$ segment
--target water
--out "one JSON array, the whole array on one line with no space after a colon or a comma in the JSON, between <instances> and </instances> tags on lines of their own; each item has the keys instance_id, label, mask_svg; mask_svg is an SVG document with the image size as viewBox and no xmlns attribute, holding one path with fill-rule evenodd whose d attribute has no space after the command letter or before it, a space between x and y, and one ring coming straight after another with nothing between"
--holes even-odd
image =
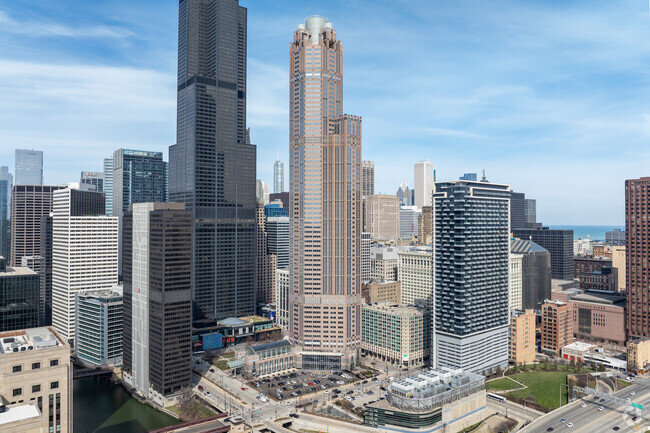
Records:
<instances>
[{"instance_id":1,"label":"water","mask_svg":"<svg viewBox=\"0 0 650 433\"><path fill-rule=\"evenodd\" d=\"M574 240L580 239L584 239L588 238L593 241L598 240L605 241L605 232L615 229L625 230L625 226L613 225L575 225L571 226L567 225L552 225L548 228L555 229L569 229L574 230Z\"/></svg>"},{"instance_id":2,"label":"water","mask_svg":"<svg viewBox=\"0 0 650 433\"><path fill-rule=\"evenodd\" d=\"M138 401L130 396L119 384L113 384L106 378L91 378L80 379L74 380L74 433L144 433L150 430L175 424L180 422L172 417Z\"/></svg>"}]
</instances>

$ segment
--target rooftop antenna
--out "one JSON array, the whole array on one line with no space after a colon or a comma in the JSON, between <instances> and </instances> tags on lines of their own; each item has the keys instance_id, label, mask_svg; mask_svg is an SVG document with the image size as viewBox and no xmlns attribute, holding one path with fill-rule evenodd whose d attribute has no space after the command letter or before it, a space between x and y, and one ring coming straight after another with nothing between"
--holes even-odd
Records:
<instances>
[{"instance_id":1,"label":"rooftop antenna","mask_svg":"<svg viewBox=\"0 0 650 433\"><path fill-rule=\"evenodd\" d=\"M483 176L480 182L486 183L490 183L489 182L486 177L486 172L484 168L483 171Z\"/></svg>"}]
</instances>

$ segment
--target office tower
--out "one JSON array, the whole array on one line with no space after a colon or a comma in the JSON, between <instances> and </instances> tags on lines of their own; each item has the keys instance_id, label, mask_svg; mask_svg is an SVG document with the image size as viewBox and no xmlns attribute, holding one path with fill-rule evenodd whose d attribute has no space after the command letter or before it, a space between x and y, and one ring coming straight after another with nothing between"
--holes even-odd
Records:
<instances>
[{"instance_id":1,"label":"office tower","mask_svg":"<svg viewBox=\"0 0 650 433\"><path fill-rule=\"evenodd\" d=\"M271 194L269 196L270 204L274 203L275 202L279 202L281 203L283 208L287 209L287 217L289 213L288 211L290 204L290 196L289 192L281 192L283 193Z\"/></svg>"},{"instance_id":2,"label":"office tower","mask_svg":"<svg viewBox=\"0 0 650 433\"><path fill-rule=\"evenodd\" d=\"M362 208L361 117L342 114L342 46L332 26L324 16L310 16L295 31L290 50L291 67L290 72L290 156L291 218L290 222L291 340L301 348L300 359L302 368L320 370L350 369L359 361L360 339L360 297Z\"/></svg>"},{"instance_id":3,"label":"office tower","mask_svg":"<svg viewBox=\"0 0 650 433\"><path fill-rule=\"evenodd\" d=\"M510 269L509 292L509 310L522 310L522 266L523 256L519 254L510 254Z\"/></svg>"},{"instance_id":4,"label":"office tower","mask_svg":"<svg viewBox=\"0 0 650 433\"><path fill-rule=\"evenodd\" d=\"M289 269L276 269L276 293L275 297L276 313L276 322L282 329L289 330L290 315L289 306L290 291L289 278Z\"/></svg>"},{"instance_id":5,"label":"office tower","mask_svg":"<svg viewBox=\"0 0 650 433\"><path fill-rule=\"evenodd\" d=\"M126 149L118 149L113 154L112 163L113 167L112 186L112 201L113 207L112 216L121 216L128 211L130 204L152 202L164 202L167 194L167 171L162 152L156 152Z\"/></svg>"},{"instance_id":6,"label":"office tower","mask_svg":"<svg viewBox=\"0 0 650 433\"><path fill-rule=\"evenodd\" d=\"M68 433L73 432L73 367L70 361L70 347L56 333L52 328L33 328L0 333L0 395L4 397L0 417L0 430L7 433L18 432L47 432Z\"/></svg>"},{"instance_id":7,"label":"office tower","mask_svg":"<svg viewBox=\"0 0 650 433\"><path fill-rule=\"evenodd\" d=\"M625 240L626 232L619 229L614 229L611 231L606 232L605 237L606 235L605 244L612 246L625 246Z\"/></svg>"},{"instance_id":8,"label":"office tower","mask_svg":"<svg viewBox=\"0 0 650 433\"><path fill-rule=\"evenodd\" d=\"M43 151L16 149L15 152L15 185L43 185Z\"/></svg>"},{"instance_id":9,"label":"office tower","mask_svg":"<svg viewBox=\"0 0 650 433\"><path fill-rule=\"evenodd\" d=\"M81 171L80 183L83 184L94 185L94 191L99 192L104 192L104 172L99 172Z\"/></svg>"},{"instance_id":10,"label":"office tower","mask_svg":"<svg viewBox=\"0 0 650 433\"><path fill-rule=\"evenodd\" d=\"M526 228L526 217L525 213L526 209L526 201L524 193L511 192L510 205L510 223L511 229Z\"/></svg>"},{"instance_id":11,"label":"office tower","mask_svg":"<svg viewBox=\"0 0 650 433\"><path fill-rule=\"evenodd\" d=\"M418 218L423 211L415 206L400 206L399 211L399 238L409 240L417 236L418 232Z\"/></svg>"},{"instance_id":12,"label":"office tower","mask_svg":"<svg viewBox=\"0 0 650 433\"><path fill-rule=\"evenodd\" d=\"M366 198L366 220L365 224L368 233L369 231L373 239L384 240L389 241L396 240L400 232L400 214L398 201L396 196L392 195L371 195Z\"/></svg>"},{"instance_id":13,"label":"office tower","mask_svg":"<svg viewBox=\"0 0 650 433\"><path fill-rule=\"evenodd\" d=\"M106 213L107 216L113 216L113 158L104 158L104 186Z\"/></svg>"},{"instance_id":14,"label":"office tower","mask_svg":"<svg viewBox=\"0 0 650 433\"><path fill-rule=\"evenodd\" d=\"M530 240L547 250L550 254L551 260L551 271L553 279L557 279L570 280L574 278L573 249L573 230L551 229L545 227L540 229L522 228L516 228L512 229L512 234L517 238Z\"/></svg>"},{"instance_id":15,"label":"office tower","mask_svg":"<svg viewBox=\"0 0 650 433\"><path fill-rule=\"evenodd\" d=\"M283 204L280 200L276 200L264 206L264 214L267 219L271 217L289 217L289 213L287 208L285 208Z\"/></svg>"},{"instance_id":16,"label":"office tower","mask_svg":"<svg viewBox=\"0 0 650 433\"><path fill-rule=\"evenodd\" d=\"M274 164L274 184L273 192L276 194L284 192L284 163L278 160Z\"/></svg>"},{"instance_id":17,"label":"office tower","mask_svg":"<svg viewBox=\"0 0 650 433\"><path fill-rule=\"evenodd\" d=\"M626 291L626 246L614 246L612 249L612 267L617 269L618 279L618 291Z\"/></svg>"},{"instance_id":18,"label":"office tower","mask_svg":"<svg viewBox=\"0 0 650 433\"><path fill-rule=\"evenodd\" d=\"M362 197L366 197L375 194L375 165L374 161L362 161Z\"/></svg>"},{"instance_id":19,"label":"office tower","mask_svg":"<svg viewBox=\"0 0 650 433\"><path fill-rule=\"evenodd\" d=\"M170 147L170 201L184 202L194 217L193 303L195 319L235 317L255 313L256 209L256 146L250 145L246 128L246 59L247 11L234 0L187 0L179 3L179 47L177 127L177 144Z\"/></svg>"},{"instance_id":20,"label":"office tower","mask_svg":"<svg viewBox=\"0 0 650 433\"><path fill-rule=\"evenodd\" d=\"M380 302L386 302L394 304L401 304L401 282L397 281L378 281L374 280L366 283L362 288L362 295L366 304L372 304Z\"/></svg>"},{"instance_id":21,"label":"office tower","mask_svg":"<svg viewBox=\"0 0 650 433\"><path fill-rule=\"evenodd\" d=\"M531 228L540 229L542 226L542 224L537 222L536 217L536 199L525 199L525 220L527 228Z\"/></svg>"},{"instance_id":22,"label":"office tower","mask_svg":"<svg viewBox=\"0 0 650 433\"><path fill-rule=\"evenodd\" d=\"M275 272L277 265L277 256L270 252L268 240L269 236L266 229L266 218L264 214L264 207L262 203L258 202L257 207L257 261L256 265L257 275L257 304L267 304L273 302L275 294ZM287 222L287 233L288 231L288 220ZM288 243L288 235L287 237L287 245Z\"/></svg>"},{"instance_id":23,"label":"office tower","mask_svg":"<svg viewBox=\"0 0 650 433\"><path fill-rule=\"evenodd\" d=\"M367 232L362 232L361 243L361 281L364 282L370 281L371 277L371 234Z\"/></svg>"},{"instance_id":24,"label":"office tower","mask_svg":"<svg viewBox=\"0 0 650 433\"><path fill-rule=\"evenodd\" d=\"M8 261L10 258L11 233L10 228L11 202L11 194L13 186L13 175L7 170L9 170L7 166L2 166L0 169L0 256L4 256Z\"/></svg>"},{"instance_id":25,"label":"office tower","mask_svg":"<svg viewBox=\"0 0 650 433\"><path fill-rule=\"evenodd\" d=\"M54 191L64 188L64 186L24 185L15 185L12 194L11 239L11 255L10 266L19 266L22 256L40 255L40 248L41 217L49 215L52 210L52 199Z\"/></svg>"},{"instance_id":26,"label":"office tower","mask_svg":"<svg viewBox=\"0 0 650 433\"><path fill-rule=\"evenodd\" d=\"M562 347L572 343L574 339L574 313L572 304L554 300L552 301L548 300L541 305L541 314L542 318L541 329L541 353L555 357L560 357Z\"/></svg>"},{"instance_id":27,"label":"office tower","mask_svg":"<svg viewBox=\"0 0 650 433\"><path fill-rule=\"evenodd\" d=\"M413 206L413 202L414 198L413 192L408 186L404 179L398 189L396 195L401 206Z\"/></svg>"},{"instance_id":28,"label":"office tower","mask_svg":"<svg viewBox=\"0 0 650 433\"><path fill-rule=\"evenodd\" d=\"M421 208L421 213L418 217L418 224L417 243L420 245L431 245L433 241L433 210L432 206L425 206Z\"/></svg>"},{"instance_id":29,"label":"office tower","mask_svg":"<svg viewBox=\"0 0 650 433\"><path fill-rule=\"evenodd\" d=\"M75 335L76 333L75 355L77 360L90 367L99 367L114 366L121 363L122 357L123 335L123 297L121 287L117 286L111 289L95 291L77 292L75 305L76 319Z\"/></svg>"},{"instance_id":30,"label":"office tower","mask_svg":"<svg viewBox=\"0 0 650 433\"><path fill-rule=\"evenodd\" d=\"M521 270L521 297L522 304L518 309L533 309L539 311L542 302L551 298L551 257L550 253L539 245L531 241L522 239L516 239L511 241L510 252L514 255L522 255Z\"/></svg>"},{"instance_id":31,"label":"office tower","mask_svg":"<svg viewBox=\"0 0 650 433\"><path fill-rule=\"evenodd\" d=\"M648 216L650 212L650 176L637 179L626 180L625 188L626 252L627 300L626 317L628 337L632 339L643 337L650 337L650 313L648 309L648 299L650 295L648 284L650 277L650 265L647 260L650 255L650 234L648 230Z\"/></svg>"},{"instance_id":32,"label":"office tower","mask_svg":"<svg viewBox=\"0 0 650 433\"><path fill-rule=\"evenodd\" d=\"M420 208L424 206L431 206L432 202L431 198L434 188L434 165L431 163L426 161L422 161L414 164L414 205Z\"/></svg>"},{"instance_id":33,"label":"office tower","mask_svg":"<svg viewBox=\"0 0 650 433\"><path fill-rule=\"evenodd\" d=\"M132 212L127 212L124 217L124 232L123 341L123 368L125 381L145 396L162 406L165 397L191 385L192 267L192 248L193 214L181 203L140 203L132 205Z\"/></svg>"},{"instance_id":34,"label":"office tower","mask_svg":"<svg viewBox=\"0 0 650 433\"><path fill-rule=\"evenodd\" d=\"M289 230L290 220L288 216L283 216L279 217L267 217L265 222L267 236L268 248L268 253L276 256L276 263L277 269L287 269L289 266Z\"/></svg>"},{"instance_id":35,"label":"office tower","mask_svg":"<svg viewBox=\"0 0 650 433\"><path fill-rule=\"evenodd\" d=\"M51 212L50 215L41 217L40 232L40 258L41 256L39 275L39 326L50 326L52 323L52 265L53 227L53 215Z\"/></svg>"},{"instance_id":36,"label":"office tower","mask_svg":"<svg viewBox=\"0 0 650 433\"><path fill-rule=\"evenodd\" d=\"M477 371L506 366L508 361L507 342L508 329L509 251L509 215L510 191L508 186L482 182L455 181L437 183L434 198L433 268L434 282L434 367L441 366Z\"/></svg>"},{"instance_id":37,"label":"office tower","mask_svg":"<svg viewBox=\"0 0 650 433\"><path fill-rule=\"evenodd\" d=\"M256 181L256 198L257 202L261 202L266 205L270 203L270 196L268 184L258 179Z\"/></svg>"},{"instance_id":38,"label":"office tower","mask_svg":"<svg viewBox=\"0 0 650 433\"><path fill-rule=\"evenodd\" d=\"M104 194L96 192L68 187L54 192L54 206L52 224L52 325L68 343L73 344L75 337L75 296L77 292L110 288L118 282L118 218L105 216Z\"/></svg>"},{"instance_id":39,"label":"office tower","mask_svg":"<svg viewBox=\"0 0 650 433\"><path fill-rule=\"evenodd\" d=\"M23 256L21 260L21 267L26 267L37 273L40 273L41 269L41 264L42 260L41 256L37 255L38 256Z\"/></svg>"},{"instance_id":40,"label":"office tower","mask_svg":"<svg viewBox=\"0 0 650 433\"><path fill-rule=\"evenodd\" d=\"M477 173L465 173L463 176L459 177L459 180L463 180L476 182L478 180L477 175Z\"/></svg>"},{"instance_id":41,"label":"office tower","mask_svg":"<svg viewBox=\"0 0 650 433\"><path fill-rule=\"evenodd\" d=\"M433 264L431 247L414 247L397 253L398 257L397 280L401 282L401 305L408 306L413 306L419 303L415 300L420 300L430 308L433 302L433 289L432 268Z\"/></svg>"},{"instance_id":42,"label":"office tower","mask_svg":"<svg viewBox=\"0 0 650 433\"><path fill-rule=\"evenodd\" d=\"M509 327L508 356L510 362L517 365L530 363L535 361L536 343L536 331L535 327L536 321L536 315L534 310L517 311L513 310L511 314Z\"/></svg>"},{"instance_id":43,"label":"office tower","mask_svg":"<svg viewBox=\"0 0 650 433\"><path fill-rule=\"evenodd\" d=\"M27 267L8 267L5 258L0 256L0 332L38 327L38 299L39 301L38 273Z\"/></svg>"}]
</instances>

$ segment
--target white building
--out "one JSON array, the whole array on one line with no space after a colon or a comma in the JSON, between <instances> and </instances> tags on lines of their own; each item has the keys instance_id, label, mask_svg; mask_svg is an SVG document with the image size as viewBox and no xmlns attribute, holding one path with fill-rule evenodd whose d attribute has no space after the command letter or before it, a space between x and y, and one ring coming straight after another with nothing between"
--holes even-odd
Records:
<instances>
[{"instance_id":1,"label":"white building","mask_svg":"<svg viewBox=\"0 0 650 433\"><path fill-rule=\"evenodd\" d=\"M582 239L574 240L574 255L583 256L593 254L592 241L588 238L586 239Z\"/></svg>"},{"instance_id":2,"label":"white building","mask_svg":"<svg viewBox=\"0 0 650 433\"><path fill-rule=\"evenodd\" d=\"M421 209L424 206L431 206L432 202L432 195L434 187L434 167L433 163L426 161L422 161L414 164L414 205Z\"/></svg>"},{"instance_id":3,"label":"white building","mask_svg":"<svg viewBox=\"0 0 650 433\"><path fill-rule=\"evenodd\" d=\"M289 279L289 269L277 269L276 272L276 321L277 325L286 330L289 328L289 290L290 286Z\"/></svg>"},{"instance_id":4,"label":"white building","mask_svg":"<svg viewBox=\"0 0 650 433\"><path fill-rule=\"evenodd\" d=\"M399 222L400 226L399 233L399 239L411 239L417 235L418 231L418 218L422 213L421 209L420 209L415 206L401 206L399 213Z\"/></svg>"},{"instance_id":5,"label":"white building","mask_svg":"<svg viewBox=\"0 0 650 433\"><path fill-rule=\"evenodd\" d=\"M105 216L104 194L71 187L55 191L53 198L52 282L52 323L57 332L68 342L74 342L75 334L75 294L81 291L109 289L118 282L118 218Z\"/></svg>"},{"instance_id":6,"label":"white building","mask_svg":"<svg viewBox=\"0 0 650 433\"><path fill-rule=\"evenodd\" d=\"M265 227L267 235L268 254L274 254L277 258L276 267L279 269L287 269L289 266L289 217L283 216L285 217L266 217Z\"/></svg>"},{"instance_id":7,"label":"white building","mask_svg":"<svg viewBox=\"0 0 650 433\"><path fill-rule=\"evenodd\" d=\"M428 307L432 305L433 284L432 267L432 248L429 246L420 246L411 248L405 251L398 252L398 263L397 280L401 282L401 305L406 306L411 306L415 305L415 299L421 299L425 300Z\"/></svg>"},{"instance_id":8,"label":"white building","mask_svg":"<svg viewBox=\"0 0 650 433\"><path fill-rule=\"evenodd\" d=\"M75 357L84 364L93 367L112 366L121 364L123 349L123 295L121 286L114 286L111 290L80 292L76 294L76 334Z\"/></svg>"},{"instance_id":9,"label":"white building","mask_svg":"<svg viewBox=\"0 0 650 433\"><path fill-rule=\"evenodd\" d=\"M371 233L367 232L362 232L361 255L361 281L364 282L371 280Z\"/></svg>"},{"instance_id":10,"label":"white building","mask_svg":"<svg viewBox=\"0 0 650 433\"><path fill-rule=\"evenodd\" d=\"M522 292L523 288L522 277L522 271L523 255L517 254L510 254L510 272L509 295L509 306L510 310L522 310Z\"/></svg>"},{"instance_id":11,"label":"white building","mask_svg":"<svg viewBox=\"0 0 650 433\"><path fill-rule=\"evenodd\" d=\"M371 279L385 281L397 281L397 276L398 257L397 252L402 249L397 247L375 246L371 246L370 251L370 257Z\"/></svg>"}]
</instances>

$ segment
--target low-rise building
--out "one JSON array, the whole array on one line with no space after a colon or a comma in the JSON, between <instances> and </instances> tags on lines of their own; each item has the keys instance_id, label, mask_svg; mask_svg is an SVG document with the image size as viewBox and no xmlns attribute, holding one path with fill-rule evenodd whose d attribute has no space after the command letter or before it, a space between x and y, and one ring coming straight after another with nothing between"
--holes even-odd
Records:
<instances>
[{"instance_id":1,"label":"low-rise building","mask_svg":"<svg viewBox=\"0 0 650 433\"><path fill-rule=\"evenodd\" d=\"M612 258L596 257L579 257L575 256L573 260L574 264L574 279L580 279L581 275L588 272L598 271L607 266L612 267Z\"/></svg>"},{"instance_id":2,"label":"low-rise building","mask_svg":"<svg viewBox=\"0 0 650 433\"><path fill-rule=\"evenodd\" d=\"M522 310L522 265L523 255L519 254L510 254L510 270L509 293L509 308L512 310Z\"/></svg>"},{"instance_id":3,"label":"low-rise building","mask_svg":"<svg viewBox=\"0 0 650 433\"><path fill-rule=\"evenodd\" d=\"M593 256L598 257L602 257L611 259L612 257L612 249L611 245L601 244L594 244L592 248L593 250Z\"/></svg>"},{"instance_id":4,"label":"low-rise building","mask_svg":"<svg viewBox=\"0 0 650 433\"><path fill-rule=\"evenodd\" d=\"M250 316L239 318L226 318L218 321L210 320L197 321L193 323L192 336L193 350L209 350L232 346L242 343L252 343L260 341L278 339L281 335L281 330L271 319L259 316Z\"/></svg>"},{"instance_id":5,"label":"low-rise building","mask_svg":"<svg viewBox=\"0 0 650 433\"><path fill-rule=\"evenodd\" d=\"M236 353L236 358L242 360L243 374L250 378L254 377L278 374L282 374L294 368L294 358L297 351L288 340L282 340L265 344L249 346L242 351Z\"/></svg>"},{"instance_id":6,"label":"low-rise building","mask_svg":"<svg viewBox=\"0 0 650 433\"><path fill-rule=\"evenodd\" d=\"M602 291L611 292L618 292L618 273L617 269L610 266L604 266L601 270L597 270L583 273L580 277L580 288L584 290Z\"/></svg>"},{"instance_id":7,"label":"low-rise building","mask_svg":"<svg viewBox=\"0 0 650 433\"><path fill-rule=\"evenodd\" d=\"M508 348L508 352L509 362L515 364L525 364L535 361L536 335L536 315L534 310L529 309L524 311L512 310L509 327Z\"/></svg>"},{"instance_id":8,"label":"low-rise building","mask_svg":"<svg viewBox=\"0 0 650 433\"><path fill-rule=\"evenodd\" d=\"M48 327L4 332L0 333L0 407L6 410L0 410L0 429L3 433L24 432L35 432L68 433L73 432L73 394L72 390L73 380L73 373L70 361L70 347L52 328Z\"/></svg>"},{"instance_id":9,"label":"low-rise building","mask_svg":"<svg viewBox=\"0 0 650 433\"><path fill-rule=\"evenodd\" d=\"M407 367L422 365L429 354L429 347L431 323L429 310L418 308L401 307L386 303L375 305L362 306L362 322L361 343L362 353L394 364Z\"/></svg>"},{"instance_id":10,"label":"low-rise building","mask_svg":"<svg viewBox=\"0 0 650 433\"><path fill-rule=\"evenodd\" d=\"M650 338L637 338L639 339L634 339L627 342L627 371L636 374L644 374L648 371L650 371Z\"/></svg>"},{"instance_id":11,"label":"low-rise building","mask_svg":"<svg viewBox=\"0 0 650 433\"><path fill-rule=\"evenodd\" d=\"M121 286L116 286L112 289L76 293L76 333L75 355L78 361L90 367L99 367L121 365L123 350L123 295Z\"/></svg>"},{"instance_id":12,"label":"low-rise building","mask_svg":"<svg viewBox=\"0 0 650 433\"><path fill-rule=\"evenodd\" d=\"M561 354L563 359L571 361L580 362L585 362L585 356L591 352L596 350L598 346L588 343L577 341L565 346L561 350Z\"/></svg>"},{"instance_id":13,"label":"low-rise building","mask_svg":"<svg viewBox=\"0 0 650 433\"><path fill-rule=\"evenodd\" d=\"M382 302L387 302L397 304L399 304L401 300L401 282L397 281L370 281L370 282L362 286L362 296L367 304L372 304Z\"/></svg>"},{"instance_id":14,"label":"low-rise building","mask_svg":"<svg viewBox=\"0 0 650 433\"><path fill-rule=\"evenodd\" d=\"M386 399L365 406L364 424L373 427L385 426L389 425L411 429L427 428L426 432L443 428L439 431L457 431L467 426L462 424L464 418L471 414L479 415L486 407L485 379L481 375L461 370L454 370L446 368L440 368L425 372L393 382L388 386Z\"/></svg>"},{"instance_id":15,"label":"low-rise building","mask_svg":"<svg viewBox=\"0 0 650 433\"><path fill-rule=\"evenodd\" d=\"M573 306L565 302L555 300L547 301L542 304L541 341L541 347L542 353L556 357L561 355L561 348L573 342Z\"/></svg>"}]
</instances>

